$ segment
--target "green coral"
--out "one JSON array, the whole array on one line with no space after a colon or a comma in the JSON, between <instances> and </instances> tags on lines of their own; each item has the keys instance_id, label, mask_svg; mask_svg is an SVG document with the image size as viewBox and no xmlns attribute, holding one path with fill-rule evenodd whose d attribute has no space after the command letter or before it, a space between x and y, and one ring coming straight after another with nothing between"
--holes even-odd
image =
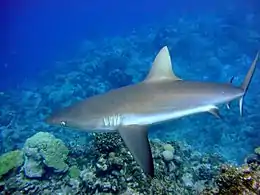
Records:
<instances>
[{"instance_id":1,"label":"green coral","mask_svg":"<svg viewBox=\"0 0 260 195\"><path fill-rule=\"evenodd\" d=\"M165 151L169 151L174 152L174 147L170 144L165 144L163 147Z\"/></svg>"},{"instance_id":2,"label":"green coral","mask_svg":"<svg viewBox=\"0 0 260 195\"><path fill-rule=\"evenodd\" d=\"M45 132L40 132L27 139L24 147L25 151L28 151L27 156L29 156L28 153L29 152L31 148L37 148L38 152L43 159L43 163L48 167L52 167L55 171L59 172L64 171L68 169L68 166L65 161L66 161L69 151L68 149L62 141L62 140L55 138L52 134Z\"/></svg>"},{"instance_id":3,"label":"green coral","mask_svg":"<svg viewBox=\"0 0 260 195\"><path fill-rule=\"evenodd\" d=\"M72 178L76 179L80 176L80 172L79 168L75 165L74 164L71 168L70 166L69 173L70 178Z\"/></svg>"},{"instance_id":4,"label":"green coral","mask_svg":"<svg viewBox=\"0 0 260 195\"><path fill-rule=\"evenodd\" d=\"M0 156L0 179L7 173L11 170L15 168L17 168L23 165L24 161L23 154L23 152L19 150L15 150L4 154Z\"/></svg>"},{"instance_id":5,"label":"green coral","mask_svg":"<svg viewBox=\"0 0 260 195\"><path fill-rule=\"evenodd\" d=\"M256 147L254 150L255 154L260 155L260 147Z\"/></svg>"}]
</instances>

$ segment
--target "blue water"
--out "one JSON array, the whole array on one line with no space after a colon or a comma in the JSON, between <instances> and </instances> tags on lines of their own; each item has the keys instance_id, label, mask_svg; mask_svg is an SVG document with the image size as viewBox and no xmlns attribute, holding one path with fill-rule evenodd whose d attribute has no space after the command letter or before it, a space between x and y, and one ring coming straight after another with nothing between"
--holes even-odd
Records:
<instances>
[{"instance_id":1,"label":"blue water","mask_svg":"<svg viewBox=\"0 0 260 195\"><path fill-rule=\"evenodd\" d=\"M217 1L213 2L205 1L150 1L146 0L134 1L119 0L101 1L27 1L23 2L13 0L1 3L0 66L0 90L5 94L1 96L1 138L4 143L0 151L8 151L18 147L22 147L25 140L38 131L43 130L52 132L66 141L70 140L71 132L64 130L62 134L47 126L42 122L49 110L107 90L140 81L144 78L156 53L163 45L169 45L175 70L178 75L184 79L191 79L221 82L228 82L231 77L235 76L234 84L239 84L242 80L256 53L260 48L260 4L257 0L246 1ZM172 139L186 142L196 149L201 152L217 152L223 155L226 159L240 164L247 154L251 153L255 147L260 145L260 116L259 112L260 106L260 68L258 68L245 100L245 117L239 118L238 103L234 101L229 112L225 107L219 109L226 120L220 121L207 114L202 114L185 118L152 128L149 136L164 139ZM121 71L116 76L111 75L116 68Z\"/></svg>"}]
</instances>

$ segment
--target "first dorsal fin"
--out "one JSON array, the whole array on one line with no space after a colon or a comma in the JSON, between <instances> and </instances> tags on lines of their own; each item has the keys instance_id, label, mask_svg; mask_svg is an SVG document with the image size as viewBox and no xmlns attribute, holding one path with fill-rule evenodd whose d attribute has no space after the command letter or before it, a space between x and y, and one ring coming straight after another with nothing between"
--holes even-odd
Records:
<instances>
[{"instance_id":1,"label":"first dorsal fin","mask_svg":"<svg viewBox=\"0 0 260 195\"><path fill-rule=\"evenodd\" d=\"M168 49L166 45L165 47L164 47L160 50L155 59L148 75L144 81L145 82L153 82L165 80L182 80L176 76L173 71L172 66L170 54Z\"/></svg>"}]
</instances>

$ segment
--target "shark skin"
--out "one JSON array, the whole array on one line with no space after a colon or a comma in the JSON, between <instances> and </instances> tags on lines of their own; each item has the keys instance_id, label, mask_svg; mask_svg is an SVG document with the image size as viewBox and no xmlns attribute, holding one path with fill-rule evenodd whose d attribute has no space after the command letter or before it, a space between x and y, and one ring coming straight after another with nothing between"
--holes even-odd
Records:
<instances>
[{"instance_id":1,"label":"shark skin","mask_svg":"<svg viewBox=\"0 0 260 195\"><path fill-rule=\"evenodd\" d=\"M217 106L223 104L229 105L231 101L239 99L240 113L242 116L243 98L246 93L256 67L257 61L259 57L259 52L256 56L241 86L233 86L232 83L215 83L183 80L176 76L172 68L171 58L167 47L165 46L160 50L155 59L149 73L144 81L134 85L131 85L109 91L106 93L94 96L62 109L48 117L46 121L48 124L71 128L88 132L113 132L118 131L134 158L144 172L152 177L154 176L154 168L150 145L148 139L148 127L153 124L161 123L165 121L176 119L186 116L204 112L208 112L217 117L220 117Z\"/></svg>"}]
</instances>

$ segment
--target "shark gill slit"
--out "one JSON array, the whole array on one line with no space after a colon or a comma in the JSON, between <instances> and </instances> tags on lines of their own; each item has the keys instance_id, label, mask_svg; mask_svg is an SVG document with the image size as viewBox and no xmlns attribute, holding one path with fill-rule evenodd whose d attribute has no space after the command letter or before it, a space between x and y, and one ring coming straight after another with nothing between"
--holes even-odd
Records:
<instances>
[{"instance_id":1,"label":"shark gill slit","mask_svg":"<svg viewBox=\"0 0 260 195\"><path fill-rule=\"evenodd\" d=\"M120 125L122 120L121 115L119 114L113 114L115 115L110 115L106 117L103 118L103 123L105 127L116 127Z\"/></svg>"}]
</instances>

